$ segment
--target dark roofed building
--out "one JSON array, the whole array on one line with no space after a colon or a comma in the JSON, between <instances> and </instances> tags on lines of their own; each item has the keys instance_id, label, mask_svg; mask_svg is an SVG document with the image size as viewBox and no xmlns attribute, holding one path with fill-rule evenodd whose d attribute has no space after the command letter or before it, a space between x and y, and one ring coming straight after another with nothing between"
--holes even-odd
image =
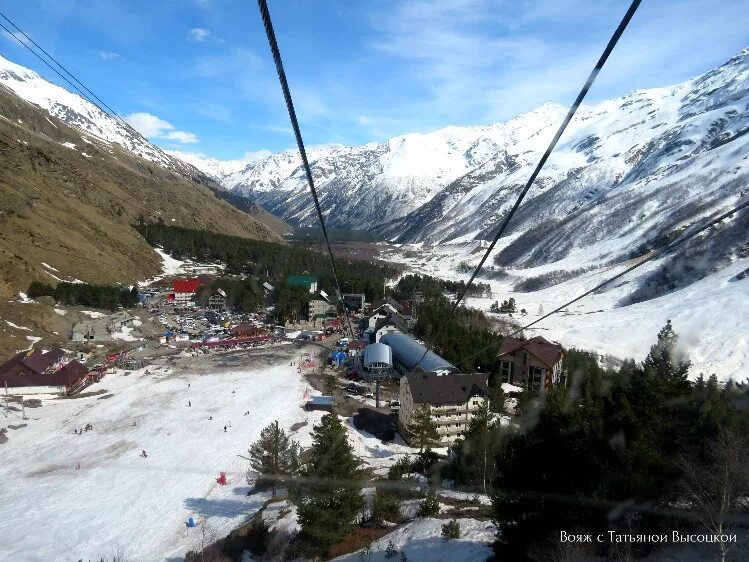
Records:
<instances>
[{"instance_id":1,"label":"dark roofed building","mask_svg":"<svg viewBox=\"0 0 749 562\"><path fill-rule=\"evenodd\" d=\"M45 352L40 349L20 352L0 366L0 378L9 375L17 375L24 376L39 375L56 370L59 366L64 356L64 351L56 348Z\"/></svg>"},{"instance_id":2,"label":"dark roofed building","mask_svg":"<svg viewBox=\"0 0 749 562\"><path fill-rule=\"evenodd\" d=\"M379 343L384 335L394 332L400 332L404 333L408 332L408 327L406 324L404 319L397 313L392 313L385 317L378 319L375 324L374 329L370 334L370 339L371 343Z\"/></svg>"},{"instance_id":3,"label":"dark roofed building","mask_svg":"<svg viewBox=\"0 0 749 562\"><path fill-rule=\"evenodd\" d=\"M77 361L72 361L66 365L59 366L64 354L63 350L55 349L44 353L38 350L29 356L27 351L19 353L0 367L0 386L8 388L11 393L18 394L57 393L63 392L67 394L74 393L85 385L88 371L87 367Z\"/></svg>"},{"instance_id":4,"label":"dark roofed building","mask_svg":"<svg viewBox=\"0 0 749 562\"><path fill-rule=\"evenodd\" d=\"M468 374L444 374L432 372L421 372L407 375L401 378L399 395L400 405L398 422L401 434L409 440L407 427L411 424L415 411L425 406L429 407L433 421L437 425L441 445L450 445L466 431L476 412L487 406L489 398L488 375L484 373Z\"/></svg>"},{"instance_id":5,"label":"dark roofed building","mask_svg":"<svg viewBox=\"0 0 749 562\"><path fill-rule=\"evenodd\" d=\"M546 389L563 382L562 371L563 348L560 344L551 342L540 336L526 340L514 338L505 338L502 342L498 356L502 381L537 392Z\"/></svg>"},{"instance_id":6,"label":"dark roofed building","mask_svg":"<svg viewBox=\"0 0 749 562\"><path fill-rule=\"evenodd\" d=\"M403 309L403 305L399 302L390 296L386 296L384 299L380 299L374 302L370 308L370 313L373 313L384 308L389 308L393 312L402 313Z\"/></svg>"},{"instance_id":7,"label":"dark roofed building","mask_svg":"<svg viewBox=\"0 0 749 562\"><path fill-rule=\"evenodd\" d=\"M256 336L261 335L266 333L265 329L259 326L249 323L240 323L230 329L230 334L235 337L239 337Z\"/></svg>"}]
</instances>

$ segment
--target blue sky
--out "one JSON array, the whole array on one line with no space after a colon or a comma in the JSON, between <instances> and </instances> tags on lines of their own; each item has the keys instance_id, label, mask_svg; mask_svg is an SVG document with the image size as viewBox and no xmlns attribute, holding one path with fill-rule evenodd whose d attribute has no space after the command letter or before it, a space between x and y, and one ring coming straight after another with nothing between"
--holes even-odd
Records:
<instances>
[{"instance_id":1,"label":"blue sky","mask_svg":"<svg viewBox=\"0 0 749 562\"><path fill-rule=\"evenodd\" d=\"M449 125L473 125L505 120L548 101L570 104L628 5L629 1L584 0L373 0L366 2L307 0L269 0L269 4L305 141L310 145L331 143L360 144L410 132L427 132ZM94 92L160 146L225 159L236 159L291 148L294 142L255 1L249 0L28 0L3 4L2 10L41 45L56 56ZM645 0L586 101L598 101L634 90L679 82L716 66L749 45L749 0ZM50 71L6 36L0 42L2 55L51 79Z\"/></svg>"}]
</instances>

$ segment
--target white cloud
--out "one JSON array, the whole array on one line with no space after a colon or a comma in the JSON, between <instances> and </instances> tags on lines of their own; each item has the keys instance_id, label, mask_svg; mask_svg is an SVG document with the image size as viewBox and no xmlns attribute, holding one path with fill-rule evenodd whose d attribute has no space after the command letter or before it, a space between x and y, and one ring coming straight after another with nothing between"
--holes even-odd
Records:
<instances>
[{"instance_id":1,"label":"white cloud","mask_svg":"<svg viewBox=\"0 0 749 562\"><path fill-rule=\"evenodd\" d=\"M109 60L121 58L121 56L119 53L108 51L100 51L99 54L101 59L107 61L105 60Z\"/></svg>"},{"instance_id":2,"label":"white cloud","mask_svg":"<svg viewBox=\"0 0 749 562\"><path fill-rule=\"evenodd\" d=\"M143 135L149 138L171 140L184 144L189 144L201 142L195 134L183 131L177 130L175 126L168 122L152 114L145 112L138 112L126 116L125 120Z\"/></svg>"},{"instance_id":3,"label":"white cloud","mask_svg":"<svg viewBox=\"0 0 749 562\"><path fill-rule=\"evenodd\" d=\"M30 41L20 33L16 32L11 33L5 30L0 31L4 37L10 41L15 43L18 42L22 43L26 45L31 45Z\"/></svg>"},{"instance_id":4,"label":"white cloud","mask_svg":"<svg viewBox=\"0 0 749 562\"><path fill-rule=\"evenodd\" d=\"M243 156L240 160L246 163L250 163L266 158L272 154L270 150L264 149L256 151L249 151L245 152Z\"/></svg>"},{"instance_id":5,"label":"white cloud","mask_svg":"<svg viewBox=\"0 0 749 562\"><path fill-rule=\"evenodd\" d=\"M193 42L204 42L211 36L211 32L207 29L203 28L194 28L189 31L187 39Z\"/></svg>"},{"instance_id":6,"label":"white cloud","mask_svg":"<svg viewBox=\"0 0 749 562\"><path fill-rule=\"evenodd\" d=\"M168 140L175 140L183 144L199 143L200 142L198 138L195 134L183 131L174 130L167 133L161 137Z\"/></svg>"},{"instance_id":7,"label":"white cloud","mask_svg":"<svg viewBox=\"0 0 749 562\"><path fill-rule=\"evenodd\" d=\"M240 159L222 160L209 156L203 152L193 152L174 150L166 150L167 153L193 165L202 169L207 169L218 164L225 170L237 171L243 169L246 165L266 158L272 154L271 150L263 149L255 151L246 151Z\"/></svg>"},{"instance_id":8,"label":"white cloud","mask_svg":"<svg viewBox=\"0 0 749 562\"><path fill-rule=\"evenodd\" d=\"M627 7L612 1L548 0L541 2L497 2L493 0L405 0L388 4L392 9L372 11L370 21L376 37L369 43L375 54L392 60L393 73L403 81L403 91L417 91L419 98L386 107L362 107L358 125L369 127L368 117L399 118L401 124L387 129L395 133L405 127L427 128L448 122L477 123L508 119L550 100L571 104ZM620 95L633 89L668 85L690 78L728 59L745 43L749 14L747 0L716 0L706 3L700 0L666 0L642 4L590 93L588 103ZM695 40L701 46L694 50Z\"/></svg>"}]
</instances>

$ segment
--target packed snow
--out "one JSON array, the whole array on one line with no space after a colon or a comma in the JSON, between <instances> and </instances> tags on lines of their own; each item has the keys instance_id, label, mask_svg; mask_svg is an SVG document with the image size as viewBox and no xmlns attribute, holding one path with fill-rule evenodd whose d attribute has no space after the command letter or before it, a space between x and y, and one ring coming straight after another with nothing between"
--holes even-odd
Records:
<instances>
[{"instance_id":1,"label":"packed snow","mask_svg":"<svg viewBox=\"0 0 749 562\"><path fill-rule=\"evenodd\" d=\"M37 336L35 336L27 335L26 338L30 343L28 347L22 350L17 350L20 351L28 351L32 349L36 343L42 340L44 338Z\"/></svg>"},{"instance_id":2,"label":"packed snow","mask_svg":"<svg viewBox=\"0 0 749 562\"><path fill-rule=\"evenodd\" d=\"M32 329L30 328L18 325L10 321L6 320L5 319L6 324L14 328L27 331L32 331Z\"/></svg>"},{"instance_id":3,"label":"packed snow","mask_svg":"<svg viewBox=\"0 0 749 562\"><path fill-rule=\"evenodd\" d=\"M137 341L143 339L137 337L132 334L134 328L127 326L122 326L120 331L111 333L111 338L114 340L133 341Z\"/></svg>"},{"instance_id":4,"label":"packed snow","mask_svg":"<svg viewBox=\"0 0 749 562\"><path fill-rule=\"evenodd\" d=\"M105 317L104 313L97 311L82 310L81 313L93 319Z\"/></svg>"},{"instance_id":5,"label":"packed snow","mask_svg":"<svg viewBox=\"0 0 749 562\"><path fill-rule=\"evenodd\" d=\"M0 546L0 560L100 560L121 551L126 559L147 561L177 558L200 544L199 529L187 529L186 522L191 515L199 522L204 515L211 537L221 536L251 516L267 498L261 495L247 496L246 461L239 457L273 419L287 429L296 422L308 422L294 437L308 444L306 435L320 413L306 413L300 408L306 385L287 358L279 366L253 367L238 371L172 375L165 369L148 368L108 375L97 387L108 391L104 395L65 400L45 400L41 408L26 411L28 418L23 427L16 412L2 422L22 426L9 432L7 443L0 445L4 459L0 467L0 513L4 521L26 521L33 513L34 533L25 525L7 525ZM226 472L229 484L223 487L215 482L221 471ZM73 431L90 423L94 429L76 435Z\"/></svg>"},{"instance_id":6,"label":"packed snow","mask_svg":"<svg viewBox=\"0 0 749 562\"><path fill-rule=\"evenodd\" d=\"M408 523L372 543L370 547L370 553L366 554L362 550L336 558L339 561L359 561L363 559L372 562L378 562L388 560L386 553L390 541L399 554L404 553L410 562L450 562L487 559L492 553L491 544L495 540L497 529L491 522L467 518L459 519L461 535L459 539L445 541L441 536L441 527L447 520L432 518L423 518Z\"/></svg>"}]
</instances>

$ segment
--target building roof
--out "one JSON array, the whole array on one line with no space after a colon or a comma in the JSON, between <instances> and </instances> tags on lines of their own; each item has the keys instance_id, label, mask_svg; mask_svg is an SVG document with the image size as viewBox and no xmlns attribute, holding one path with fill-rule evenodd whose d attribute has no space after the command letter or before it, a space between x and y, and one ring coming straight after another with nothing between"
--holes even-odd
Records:
<instances>
[{"instance_id":1,"label":"building roof","mask_svg":"<svg viewBox=\"0 0 749 562\"><path fill-rule=\"evenodd\" d=\"M363 363L365 367L371 366L377 364L384 364L392 366L392 350L389 346L382 343L373 343L364 348Z\"/></svg>"},{"instance_id":2,"label":"building roof","mask_svg":"<svg viewBox=\"0 0 749 562\"><path fill-rule=\"evenodd\" d=\"M406 324L404 319L398 314L389 314L387 317L381 318L376 322L374 330L375 332L379 330L383 327L388 325L392 325L398 330L402 332L407 332L408 328Z\"/></svg>"},{"instance_id":3,"label":"building roof","mask_svg":"<svg viewBox=\"0 0 749 562\"><path fill-rule=\"evenodd\" d=\"M59 361L64 357L64 351L58 348L55 348L48 351L36 350L30 354L27 352L22 352L25 356L21 358L21 363L33 372L41 373Z\"/></svg>"},{"instance_id":4,"label":"building roof","mask_svg":"<svg viewBox=\"0 0 749 562\"><path fill-rule=\"evenodd\" d=\"M460 374L447 374L443 375L431 372L414 373L407 376L407 381L414 403L444 404L465 403L473 396L477 395L484 396L489 396L488 379L488 373Z\"/></svg>"},{"instance_id":5,"label":"building roof","mask_svg":"<svg viewBox=\"0 0 749 562\"><path fill-rule=\"evenodd\" d=\"M265 331L263 328L251 323L240 323L230 329L231 334L244 334L255 335Z\"/></svg>"},{"instance_id":6,"label":"building roof","mask_svg":"<svg viewBox=\"0 0 749 562\"><path fill-rule=\"evenodd\" d=\"M333 406L333 396L328 396L323 395L321 396L310 396L310 404L321 406Z\"/></svg>"},{"instance_id":7,"label":"building roof","mask_svg":"<svg viewBox=\"0 0 749 562\"><path fill-rule=\"evenodd\" d=\"M291 286L309 286L313 284L318 282L318 278L316 276L308 275L291 275L287 277L287 284Z\"/></svg>"},{"instance_id":8,"label":"building roof","mask_svg":"<svg viewBox=\"0 0 749 562\"><path fill-rule=\"evenodd\" d=\"M0 385L5 386L6 383L9 388L21 387L40 386L69 386L88 372L87 367L76 361L72 361L54 373L44 373L17 371L4 371L0 376Z\"/></svg>"},{"instance_id":9,"label":"building roof","mask_svg":"<svg viewBox=\"0 0 749 562\"><path fill-rule=\"evenodd\" d=\"M194 278L192 279L175 279L172 283L174 293L195 293L201 285L201 280Z\"/></svg>"},{"instance_id":10,"label":"building roof","mask_svg":"<svg viewBox=\"0 0 749 562\"><path fill-rule=\"evenodd\" d=\"M49 368L60 361L65 353L60 349L53 349L45 352L40 349L30 351L23 351L18 353L0 366L0 381L4 381L6 376L14 376L21 372L23 376L29 376L41 374Z\"/></svg>"},{"instance_id":11,"label":"building roof","mask_svg":"<svg viewBox=\"0 0 749 562\"><path fill-rule=\"evenodd\" d=\"M457 372L458 368L453 365L443 358L431 351L427 351L425 347L406 334L399 332L391 332L382 337L380 341L385 344L391 347L394 361L399 363L407 369L412 369L418 364L421 371L429 371L446 370Z\"/></svg>"},{"instance_id":12,"label":"building roof","mask_svg":"<svg viewBox=\"0 0 749 562\"><path fill-rule=\"evenodd\" d=\"M388 296L383 299L378 300L373 303L371 307L371 311L373 312L381 308L386 305L390 305L396 312L401 313L403 310L403 305L393 298Z\"/></svg>"},{"instance_id":13,"label":"building roof","mask_svg":"<svg viewBox=\"0 0 749 562\"><path fill-rule=\"evenodd\" d=\"M514 338L505 338L502 342L498 356L501 357L519 350L524 350L536 357L545 365L551 369L563 358L563 349L561 345L551 342L540 336L526 340Z\"/></svg>"},{"instance_id":14,"label":"building roof","mask_svg":"<svg viewBox=\"0 0 749 562\"><path fill-rule=\"evenodd\" d=\"M267 282L263 282L262 287L269 291L273 291L274 289L273 285Z\"/></svg>"}]
</instances>

